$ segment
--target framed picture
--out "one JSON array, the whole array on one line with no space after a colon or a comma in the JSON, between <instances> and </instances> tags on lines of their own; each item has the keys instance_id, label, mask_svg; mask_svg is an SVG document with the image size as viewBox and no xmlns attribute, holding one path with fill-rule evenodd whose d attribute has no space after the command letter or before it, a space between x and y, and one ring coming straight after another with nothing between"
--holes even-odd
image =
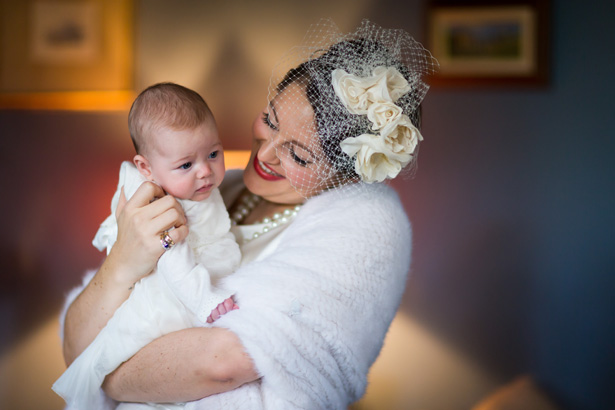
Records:
<instances>
[{"instance_id":1,"label":"framed picture","mask_svg":"<svg viewBox=\"0 0 615 410\"><path fill-rule=\"evenodd\" d=\"M474 2L433 1L428 9L428 47L440 63L440 71L431 79L433 85L530 85L539 86L548 84L548 7L547 0L533 0L510 2L487 2L478 0Z\"/></svg>"},{"instance_id":2,"label":"framed picture","mask_svg":"<svg viewBox=\"0 0 615 410\"><path fill-rule=\"evenodd\" d=\"M131 0L0 0L0 108L63 109L122 109L132 101L133 77L133 5Z\"/></svg>"}]
</instances>

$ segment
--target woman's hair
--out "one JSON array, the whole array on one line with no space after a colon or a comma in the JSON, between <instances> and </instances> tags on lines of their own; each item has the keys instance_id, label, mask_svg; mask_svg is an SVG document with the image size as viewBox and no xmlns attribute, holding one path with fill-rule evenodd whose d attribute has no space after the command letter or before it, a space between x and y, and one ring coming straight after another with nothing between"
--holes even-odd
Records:
<instances>
[{"instance_id":1,"label":"woman's hair","mask_svg":"<svg viewBox=\"0 0 615 410\"><path fill-rule=\"evenodd\" d=\"M402 63L394 58L392 53L379 42L360 38L353 40L342 41L331 46L320 56L312 58L289 70L277 87L279 94L291 84L297 82L304 86L307 97L314 111L317 132L321 146L328 160L334 168L348 178L354 179L358 178L354 168L354 162L352 158L342 153L340 143L347 138L355 137L368 132L371 123L365 115L353 114L344 106L334 91L332 83L332 72L339 68L350 74L362 76L371 74L364 72L365 67L373 67L377 65L396 68L409 83L413 82L410 70ZM413 98L413 90L401 97L398 103L405 108L403 113L408 116L414 125L420 129L421 121L421 104L415 106L405 103Z\"/></svg>"},{"instance_id":2,"label":"woman's hair","mask_svg":"<svg viewBox=\"0 0 615 410\"><path fill-rule=\"evenodd\" d=\"M429 87L423 80L438 69L438 63L428 51L405 31L397 29L385 29L364 19L354 32L343 34L331 20L325 19L312 26L306 35L302 44L290 50L283 58L274 72L270 86L269 100L274 102L272 113L279 117L285 109L291 115L312 115L301 111L304 107L313 110L313 119L297 121L292 127L287 127L282 131L288 134L277 151L279 157L284 158L283 165L297 162L305 167L305 171L295 172L289 165L285 171L292 173L293 186L300 192L313 192L315 186L324 189L352 185L356 187L397 177L402 172L413 171L419 143L423 138L420 132L420 105ZM275 104L279 96L281 103ZM354 184L360 181L366 184Z\"/></svg>"},{"instance_id":3,"label":"woman's hair","mask_svg":"<svg viewBox=\"0 0 615 410\"><path fill-rule=\"evenodd\" d=\"M153 85L142 91L132 104L128 119L130 135L137 153L142 153L148 146L148 137L159 128L169 128L175 130L193 129L209 120L213 121L213 116L208 106L202 97L196 92L178 84L167 82Z\"/></svg>"}]
</instances>

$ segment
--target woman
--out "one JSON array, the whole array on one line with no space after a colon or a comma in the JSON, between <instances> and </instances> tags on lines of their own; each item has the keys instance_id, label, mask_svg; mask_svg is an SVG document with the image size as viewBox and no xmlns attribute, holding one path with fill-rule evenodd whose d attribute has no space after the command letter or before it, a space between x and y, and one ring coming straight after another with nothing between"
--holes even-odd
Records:
<instances>
[{"instance_id":1,"label":"woman","mask_svg":"<svg viewBox=\"0 0 615 410\"><path fill-rule=\"evenodd\" d=\"M359 399L365 391L367 372L380 351L385 334L399 304L409 266L410 226L396 194L382 182L413 166L419 139L419 105L427 89L420 76L432 73L438 65L427 51L402 31L381 29L365 20L355 33L340 35L332 23L324 21L306 37L306 47L293 49L291 56L300 60L281 80L274 78L267 110L254 121L252 155L243 175L228 172L221 190L235 225L234 230L242 251L242 265L224 284L235 291L239 308L220 317L212 327L189 329L166 335L147 346L105 379L105 392L120 402L159 402L192 401L186 408L247 408L251 409L342 408ZM133 283L152 271L162 251L159 235L174 226L170 234L176 243L187 236L184 215L176 201L151 184L143 186L118 212L118 240L98 272L70 299L64 327L64 354L68 364L87 346L130 292Z\"/></svg>"}]
</instances>

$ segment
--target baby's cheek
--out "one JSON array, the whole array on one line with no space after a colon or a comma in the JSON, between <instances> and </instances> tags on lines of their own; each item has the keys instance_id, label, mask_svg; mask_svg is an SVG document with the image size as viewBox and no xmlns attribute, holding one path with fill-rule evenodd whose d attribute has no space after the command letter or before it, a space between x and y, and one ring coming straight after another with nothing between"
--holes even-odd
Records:
<instances>
[{"instance_id":1,"label":"baby's cheek","mask_svg":"<svg viewBox=\"0 0 615 410\"><path fill-rule=\"evenodd\" d=\"M188 185L185 181L176 181L172 184L172 188L167 191L170 194L175 197L180 199L187 198L191 197L193 193L193 189L192 185Z\"/></svg>"}]
</instances>

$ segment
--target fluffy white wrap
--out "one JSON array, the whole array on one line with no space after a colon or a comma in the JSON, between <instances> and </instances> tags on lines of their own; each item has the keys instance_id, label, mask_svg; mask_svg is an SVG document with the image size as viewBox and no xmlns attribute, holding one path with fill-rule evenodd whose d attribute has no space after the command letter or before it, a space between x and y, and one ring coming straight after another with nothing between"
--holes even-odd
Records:
<instances>
[{"instance_id":1,"label":"fluffy white wrap","mask_svg":"<svg viewBox=\"0 0 615 410\"><path fill-rule=\"evenodd\" d=\"M104 377L150 342L165 334L190 327L206 325L206 320L213 308L232 295L231 291L219 285L220 279L234 271L239 264L241 254L230 228L230 220L220 194L216 188L205 201L180 200L191 229L188 238L163 254L160 259L155 272L136 283L131 295L119 308L94 340L53 385L53 389L66 400L69 409L106 410L115 408L116 404L107 398L101 388ZM131 198L137 189L145 180L131 163L125 161L121 166L118 187L112 201L112 213L101 225L92 243L100 250L110 250L117 238L117 224L115 214L122 186L127 199ZM163 408L182 407L178 405Z\"/></svg>"},{"instance_id":2,"label":"fluffy white wrap","mask_svg":"<svg viewBox=\"0 0 615 410\"><path fill-rule=\"evenodd\" d=\"M344 193L324 193L307 201L294 221L287 228L277 248L265 257L245 265L223 280L225 285L236 290L235 297L240 308L221 317L212 325L230 329L239 337L262 378L234 390L187 403L186 410L237 409L263 410L320 409L345 409L365 393L368 371L380 352L385 335L401 300L410 263L411 245L411 231L408 219L396 194L389 186L374 184L363 190L351 189ZM74 291L67 300L67 307L79 292L81 288Z\"/></svg>"}]
</instances>

